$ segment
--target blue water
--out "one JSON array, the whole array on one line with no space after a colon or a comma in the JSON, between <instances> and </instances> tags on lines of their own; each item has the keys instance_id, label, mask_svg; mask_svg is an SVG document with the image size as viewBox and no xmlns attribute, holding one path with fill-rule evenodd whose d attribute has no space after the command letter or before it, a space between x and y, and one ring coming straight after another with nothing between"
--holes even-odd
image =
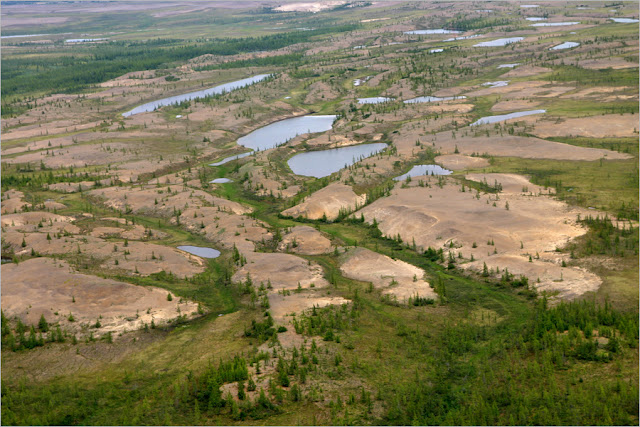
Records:
<instances>
[{"instance_id":1,"label":"blue water","mask_svg":"<svg viewBox=\"0 0 640 427\"><path fill-rule=\"evenodd\" d=\"M367 98L358 98L358 103L361 104L374 104L388 102L395 100L393 98L381 97L371 97Z\"/></svg>"},{"instance_id":2,"label":"blue water","mask_svg":"<svg viewBox=\"0 0 640 427\"><path fill-rule=\"evenodd\" d=\"M235 155L225 158L222 160L215 163L210 164L210 166L220 166L229 162L235 160L246 157L252 154L252 152L247 152L241 154Z\"/></svg>"},{"instance_id":3,"label":"blue water","mask_svg":"<svg viewBox=\"0 0 640 427\"><path fill-rule=\"evenodd\" d=\"M532 110L520 112L516 112L502 115L489 116L480 118L479 120L471 124L470 126L476 126L478 125L495 123L506 120L516 118L537 114L541 114L546 112L546 110L541 109L539 110Z\"/></svg>"},{"instance_id":4,"label":"blue water","mask_svg":"<svg viewBox=\"0 0 640 427\"><path fill-rule=\"evenodd\" d=\"M200 247L186 245L184 246L178 246L177 248L183 251L199 256L203 258L216 258L220 256L221 252L217 250L212 248Z\"/></svg>"},{"instance_id":5,"label":"blue water","mask_svg":"<svg viewBox=\"0 0 640 427\"><path fill-rule=\"evenodd\" d=\"M411 99L403 101L403 103L407 104L420 103L424 103L444 101L459 99L463 99L467 98L465 96L451 97L444 97L424 96L420 96L422 97L418 97Z\"/></svg>"},{"instance_id":6,"label":"blue water","mask_svg":"<svg viewBox=\"0 0 640 427\"><path fill-rule=\"evenodd\" d=\"M512 37L508 38L503 38L490 41L487 41L479 43L474 45L474 47L496 47L505 46L509 44L518 42L523 40L525 38L521 37Z\"/></svg>"},{"instance_id":7,"label":"blue water","mask_svg":"<svg viewBox=\"0 0 640 427\"><path fill-rule=\"evenodd\" d=\"M125 117L141 113L154 111L158 108L194 99L203 98L207 96L224 93L256 83L269 77L269 74L262 74L248 78L224 84L207 89L169 97L147 103L139 106L129 111L122 114Z\"/></svg>"},{"instance_id":8,"label":"blue water","mask_svg":"<svg viewBox=\"0 0 640 427\"><path fill-rule=\"evenodd\" d=\"M403 181L408 177L436 175L451 175L452 171L443 168L437 165L415 165L411 170L404 174L400 176L394 178L395 181Z\"/></svg>"},{"instance_id":9,"label":"blue water","mask_svg":"<svg viewBox=\"0 0 640 427\"><path fill-rule=\"evenodd\" d=\"M580 43L574 42L565 42L561 44L550 48L550 50L560 50L572 48L576 47L580 45Z\"/></svg>"},{"instance_id":10,"label":"blue water","mask_svg":"<svg viewBox=\"0 0 640 427\"><path fill-rule=\"evenodd\" d=\"M320 151L316 151L301 153L294 156L287 162L294 174L319 178L328 176L347 166L351 165L384 149L388 146L383 143L374 143L370 144L363 144Z\"/></svg>"},{"instance_id":11,"label":"blue water","mask_svg":"<svg viewBox=\"0 0 640 427\"><path fill-rule=\"evenodd\" d=\"M256 150L264 150L273 148L285 143L296 136L308 133L323 132L331 129L336 116L334 115L323 115L319 116L305 116L282 120L265 126L254 131L245 136L238 139L237 144Z\"/></svg>"},{"instance_id":12,"label":"blue water","mask_svg":"<svg viewBox=\"0 0 640 427\"><path fill-rule=\"evenodd\" d=\"M444 34L459 33L459 31L442 29L432 29L428 30L418 30L408 31L404 32L404 34L413 35L419 35L440 34Z\"/></svg>"}]
</instances>

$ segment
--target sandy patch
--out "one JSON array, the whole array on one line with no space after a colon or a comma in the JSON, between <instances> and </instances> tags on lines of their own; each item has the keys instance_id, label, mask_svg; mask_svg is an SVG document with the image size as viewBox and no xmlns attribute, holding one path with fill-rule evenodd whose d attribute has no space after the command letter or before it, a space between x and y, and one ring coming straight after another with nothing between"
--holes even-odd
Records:
<instances>
[{"instance_id":1,"label":"sandy patch","mask_svg":"<svg viewBox=\"0 0 640 427\"><path fill-rule=\"evenodd\" d=\"M267 226L261 222L244 215L238 215L228 212L223 211L216 207L200 207L198 208L190 208L184 211L180 217L180 223L190 232L204 235L207 240L220 243L224 248L231 249L235 245L240 252L244 254L254 252L256 243L267 242L272 239L272 234L268 231Z\"/></svg>"},{"instance_id":2,"label":"sandy patch","mask_svg":"<svg viewBox=\"0 0 640 427\"><path fill-rule=\"evenodd\" d=\"M11 229L3 234L5 242L14 253L19 256L32 254L32 250L41 255L76 255L91 259L87 267L93 268L99 266L103 269L145 276L163 271L171 273L179 277L190 277L204 270L204 263L201 258L167 246L134 241L128 241L126 247L124 242L115 242L92 236L72 235L61 235L57 230L47 227L43 227L41 232L24 232Z\"/></svg>"},{"instance_id":3,"label":"sandy patch","mask_svg":"<svg viewBox=\"0 0 640 427\"><path fill-rule=\"evenodd\" d=\"M451 132L443 132L436 135L434 139L435 149L446 154L454 153L457 147L459 153L469 155L474 154L499 156L563 160L580 160L593 161L601 158L610 159L628 159L631 155L603 149L589 148L554 142L532 137L490 135L490 137L480 133L475 136L458 137L457 139L452 138ZM481 127L489 127L493 129L493 124Z\"/></svg>"},{"instance_id":4,"label":"sandy patch","mask_svg":"<svg viewBox=\"0 0 640 427\"><path fill-rule=\"evenodd\" d=\"M531 110L541 104L541 101L525 100L508 100L506 101L502 101L495 103L491 109L492 112L506 112L527 110Z\"/></svg>"},{"instance_id":5,"label":"sandy patch","mask_svg":"<svg viewBox=\"0 0 640 427\"><path fill-rule=\"evenodd\" d=\"M1 214L14 213L20 212L23 210L32 206L32 204L25 201L23 192L11 189L4 193L2 197L1 208Z\"/></svg>"},{"instance_id":6,"label":"sandy patch","mask_svg":"<svg viewBox=\"0 0 640 427\"><path fill-rule=\"evenodd\" d=\"M610 68L614 69L637 68L639 63L631 61L628 61L623 58L619 57L611 57L613 58L585 59L579 61L579 66L583 68L590 69L605 69Z\"/></svg>"},{"instance_id":7,"label":"sandy patch","mask_svg":"<svg viewBox=\"0 0 640 427\"><path fill-rule=\"evenodd\" d=\"M453 170L475 169L489 166L489 162L487 159L479 157L474 157L456 154L451 154L447 155L443 155L435 157L434 161L446 169Z\"/></svg>"},{"instance_id":8,"label":"sandy patch","mask_svg":"<svg viewBox=\"0 0 640 427\"><path fill-rule=\"evenodd\" d=\"M436 300L437 295L424 279L425 275L424 270L400 260L395 260L364 248L354 248L348 250L340 267L341 271L345 277L361 281L370 282L377 288L383 289L383 294L390 294L396 297L398 301L406 303L410 297L419 296Z\"/></svg>"},{"instance_id":9,"label":"sandy patch","mask_svg":"<svg viewBox=\"0 0 640 427\"><path fill-rule=\"evenodd\" d=\"M278 253L247 253L247 263L238 270L231 279L235 282L244 282L248 275L251 277L253 284L257 286L262 282L266 286L269 281L275 291L283 289L292 290L298 289L298 283L302 289L311 288L321 288L327 286L328 282L324 278L322 267L315 263L311 263L304 259L294 255Z\"/></svg>"},{"instance_id":10,"label":"sandy patch","mask_svg":"<svg viewBox=\"0 0 640 427\"><path fill-rule=\"evenodd\" d=\"M115 187L93 190L89 194L95 197L102 199L105 206L119 211L140 213L144 212L148 214L164 216L175 216L178 211L182 212L188 208L208 205L216 207L220 210L241 214L249 213L251 209L236 202L213 196L201 190L191 189L178 185L174 186L145 188L139 187Z\"/></svg>"},{"instance_id":11,"label":"sandy patch","mask_svg":"<svg viewBox=\"0 0 640 427\"><path fill-rule=\"evenodd\" d=\"M511 78L524 77L528 77L540 74L548 73L553 70L549 68L530 65L524 65L513 69L500 76L502 77Z\"/></svg>"},{"instance_id":12,"label":"sandy patch","mask_svg":"<svg viewBox=\"0 0 640 427\"><path fill-rule=\"evenodd\" d=\"M324 217L328 220L332 220L338 217L341 210L350 210L355 209L366 201L366 195L359 196L353 191L351 187L340 183L333 183L307 197L305 201L291 208L285 210L281 213L286 216L299 217L299 216L311 219L320 219Z\"/></svg>"},{"instance_id":13,"label":"sandy patch","mask_svg":"<svg viewBox=\"0 0 640 427\"><path fill-rule=\"evenodd\" d=\"M63 329L87 336L92 331L95 337L108 332L122 332L141 328L145 324L150 324L152 320L157 324L162 324L181 315L193 316L197 314L197 304L180 300L177 296L171 301L167 300L167 291L159 288L138 286L75 272L65 261L56 261L45 258L36 258L16 264L3 264L1 268L3 277L2 296L2 308L8 317L18 316L27 324L36 324L43 314L49 323L59 323ZM92 328L99 316L102 327ZM68 320L70 313L75 319L74 323Z\"/></svg>"},{"instance_id":14,"label":"sandy patch","mask_svg":"<svg viewBox=\"0 0 640 427\"><path fill-rule=\"evenodd\" d=\"M290 3L279 6L274 8L273 10L281 12L311 12L315 13L319 12L323 10L330 9L343 4L347 1L337 0L333 1L311 2L306 2Z\"/></svg>"},{"instance_id":15,"label":"sandy patch","mask_svg":"<svg viewBox=\"0 0 640 427\"><path fill-rule=\"evenodd\" d=\"M310 255L316 255L330 252L332 249L331 241L320 232L314 228L309 226L295 226L288 233L283 236L278 248L281 251Z\"/></svg>"},{"instance_id":16,"label":"sandy patch","mask_svg":"<svg viewBox=\"0 0 640 427\"><path fill-rule=\"evenodd\" d=\"M375 217L383 234L392 237L400 235L404 242L411 244L414 240L418 247L444 249L446 260L450 251L458 264L470 261L472 256L479 263L490 260L497 255L513 255L522 261L508 270L513 274L526 274L525 264L529 265L529 255L535 258L537 254L541 257L559 263L555 249L563 246L572 239L584 234L586 230L575 223L578 213L584 216L589 212L583 209L573 208L548 196L533 193L540 188L528 183L525 192L521 184L528 181L513 175L491 174L473 174L472 179L486 180L490 186L498 179L507 190L499 195L489 194L481 195L467 188L465 192L452 178L445 178L441 189L434 177L426 179L430 186L405 188L396 187L391 196L379 199L354 214L358 217L361 213L370 224ZM567 297L593 290L595 282L585 282L581 292L575 288L563 290L563 296ZM555 286L554 282L541 278L541 283L535 286ZM532 264L544 261L532 258Z\"/></svg>"},{"instance_id":17,"label":"sandy patch","mask_svg":"<svg viewBox=\"0 0 640 427\"><path fill-rule=\"evenodd\" d=\"M539 137L543 138L563 136L579 136L595 138L614 137L638 137L638 115L629 114L621 115L612 115L605 115L577 118L569 118L556 121L540 120L536 122L534 130L531 132Z\"/></svg>"}]
</instances>

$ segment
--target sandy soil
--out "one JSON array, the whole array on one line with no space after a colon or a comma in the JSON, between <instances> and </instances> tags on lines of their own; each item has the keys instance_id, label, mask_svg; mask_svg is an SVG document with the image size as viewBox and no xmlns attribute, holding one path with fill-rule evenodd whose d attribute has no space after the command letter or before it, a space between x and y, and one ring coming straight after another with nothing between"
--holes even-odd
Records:
<instances>
[{"instance_id":1,"label":"sandy soil","mask_svg":"<svg viewBox=\"0 0 640 427\"><path fill-rule=\"evenodd\" d=\"M29 255L33 249L37 253L43 255L57 255L76 254L91 258L91 267L99 266L104 269L132 274L137 274L145 276L163 271L170 272L179 277L189 277L204 271L204 261L200 258L167 246L135 241L128 242L128 246L124 246L124 242L112 242L93 236L72 235L58 236L58 230L44 225L39 232L26 232L18 231L19 227L10 227L3 235L5 242L16 255ZM21 247L24 240L25 246Z\"/></svg>"},{"instance_id":2,"label":"sandy soil","mask_svg":"<svg viewBox=\"0 0 640 427\"><path fill-rule=\"evenodd\" d=\"M452 138L451 132L443 132L436 135L434 143L437 150L444 154L454 153L457 146L459 153L470 155L474 153L498 156L563 160L582 160L593 161L601 158L610 159L628 159L630 155L609 150L581 147L530 137L490 135L492 136L462 137ZM481 126L477 128L493 128L494 124Z\"/></svg>"},{"instance_id":3,"label":"sandy soil","mask_svg":"<svg viewBox=\"0 0 640 427\"><path fill-rule=\"evenodd\" d=\"M207 240L220 243L223 248L231 249L235 245L241 253L246 254L255 251L255 243L272 240L272 234L267 230L266 225L245 215L238 215L220 210L216 207L187 208L180 216L180 223L188 230L193 233L198 233L204 235Z\"/></svg>"},{"instance_id":4,"label":"sandy soil","mask_svg":"<svg viewBox=\"0 0 640 427\"><path fill-rule=\"evenodd\" d=\"M549 82L537 81L527 81L523 82L518 82L510 83L506 86L481 88L464 94L469 97L492 95L501 95L503 99L518 99L536 97L553 98L575 89L573 86L556 86ZM504 74L500 79L507 76Z\"/></svg>"},{"instance_id":5,"label":"sandy soil","mask_svg":"<svg viewBox=\"0 0 640 427\"><path fill-rule=\"evenodd\" d=\"M219 210L242 214L249 213L251 209L236 202L213 196L201 190L186 188L178 185L170 186L164 187L148 186L144 187L112 187L93 190L89 194L102 200L107 207L121 211L129 209L133 212L165 216L173 216L178 211L183 211L191 207L214 206Z\"/></svg>"},{"instance_id":6,"label":"sandy soil","mask_svg":"<svg viewBox=\"0 0 640 427\"><path fill-rule=\"evenodd\" d=\"M289 252L307 255L316 255L331 252L332 248L331 241L320 232L314 228L309 226L295 226L288 233L283 236L278 248L281 251Z\"/></svg>"},{"instance_id":7,"label":"sandy soil","mask_svg":"<svg viewBox=\"0 0 640 427\"><path fill-rule=\"evenodd\" d=\"M1 214L14 213L21 212L23 209L31 207L33 205L24 200L24 193L12 189L7 191L2 195L1 210Z\"/></svg>"},{"instance_id":8,"label":"sandy soil","mask_svg":"<svg viewBox=\"0 0 640 427\"><path fill-rule=\"evenodd\" d=\"M570 207L550 197L533 192L540 189L522 178L514 175L494 174L474 174L469 177L482 182L485 178L490 186L496 181L502 183L505 191L498 195L478 195L467 188L465 192L450 178L445 178L444 188L437 187L435 178L426 178L431 187L418 187L396 188L390 197L379 199L354 214L358 216L362 213L368 223L376 219L383 234L393 237L400 235L405 243L415 241L419 247L442 248L445 252L452 252L456 258L460 252L467 262L473 256L479 263L490 260L497 255L510 255L521 261L508 270L514 274L525 274L529 265L529 254L558 263L562 262L554 248L564 246L569 240L584 234L586 230L574 223L578 214L586 215L588 211ZM563 290L562 295L566 297L593 290L596 282L584 282L581 291L574 288ZM553 281L541 278L540 287L555 286ZM542 261L534 259L534 264Z\"/></svg>"},{"instance_id":9,"label":"sandy soil","mask_svg":"<svg viewBox=\"0 0 640 427\"><path fill-rule=\"evenodd\" d=\"M446 169L453 170L475 169L489 166L489 162L487 159L479 157L474 157L456 154L449 154L435 157L434 161Z\"/></svg>"},{"instance_id":10,"label":"sandy soil","mask_svg":"<svg viewBox=\"0 0 640 427\"><path fill-rule=\"evenodd\" d=\"M531 110L540 105L541 101L527 100L508 100L506 101L502 101L495 103L491 109L492 112L509 112L516 111Z\"/></svg>"},{"instance_id":11,"label":"sandy soil","mask_svg":"<svg viewBox=\"0 0 640 427\"><path fill-rule=\"evenodd\" d=\"M502 75L501 74L501 78L507 78L528 77L536 75L541 74L547 73L553 71L549 68L544 67L529 65L523 65L515 68Z\"/></svg>"},{"instance_id":12,"label":"sandy soil","mask_svg":"<svg viewBox=\"0 0 640 427\"><path fill-rule=\"evenodd\" d=\"M314 13L341 5L345 3L345 1L339 0L330 0L332 1L310 2L288 3L274 8L273 10L281 12L312 12Z\"/></svg>"},{"instance_id":13,"label":"sandy soil","mask_svg":"<svg viewBox=\"0 0 640 427\"><path fill-rule=\"evenodd\" d=\"M351 248L344 254L340 269L345 277L366 282L371 282L375 287L383 290L383 294L389 294L395 296L399 302L407 302L409 298L418 295L422 297L436 299L437 295L424 279L425 274L424 270L402 261L393 259L364 248Z\"/></svg>"},{"instance_id":14,"label":"sandy soil","mask_svg":"<svg viewBox=\"0 0 640 427\"><path fill-rule=\"evenodd\" d=\"M247 260L247 264L239 268L232 278L233 282L244 282L249 274L255 286L257 286L262 283L266 284L270 281L274 291L285 289L290 290L294 290L298 288L298 283L302 289L311 288L321 288L327 286L328 282L324 279L322 267L315 263L309 263L304 259L293 255L280 253L248 253L246 256Z\"/></svg>"},{"instance_id":15,"label":"sandy soil","mask_svg":"<svg viewBox=\"0 0 640 427\"><path fill-rule=\"evenodd\" d=\"M632 62L628 61L623 58L619 57L614 57L610 58L588 59L579 61L580 67L590 69L604 69L608 68L617 69L633 68L637 68L638 66L637 62Z\"/></svg>"},{"instance_id":16,"label":"sandy soil","mask_svg":"<svg viewBox=\"0 0 640 427\"><path fill-rule=\"evenodd\" d=\"M311 219L321 219L324 215L329 221L337 218L341 209L351 210L364 203L366 198L366 195L358 196L349 186L339 183L333 183L307 197L305 201L291 208L287 209L282 212L283 215L295 217L303 217Z\"/></svg>"},{"instance_id":17,"label":"sandy soil","mask_svg":"<svg viewBox=\"0 0 640 427\"><path fill-rule=\"evenodd\" d=\"M637 130L639 129L638 116L633 114L617 115L612 114L579 118L568 118L560 121L540 120L536 121L535 127L532 133L542 138L561 136L579 136L595 138L614 137L638 137ZM535 120L531 118L522 118L526 121Z\"/></svg>"},{"instance_id":18,"label":"sandy soil","mask_svg":"<svg viewBox=\"0 0 640 427\"><path fill-rule=\"evenodd\" d=\"M16 264L3 264L2 308L8 317L18 316L27 324L36 324L42 314L51 323L59 323L63 328L86 336L92 331L95 337L110 331L117 333L140 328L145 324L150 324L153 319L156 324L161 324L182 314L191 317L197 313L197 304L180 300L177 296L171 301L167 301L167 291L159 288L135 286L130 284L77 273L64 261L58 261L45 258L36 258ZM99 316L102 327L92 328ZM74 322L68 320L69 314L73 314Z\"/></svg>"},{"instance_id":19,"label":"sandy soil","mask_svg":"<svg viewBox=\"0 0 640 427\"><path fill-rule=\"evenodd\" d=\"M334 90L325 82L319 81L309 86L309 92L305 98L304 101L305 104L312 104L316 102L326 101L335 99L339 94Z\"/></svg>"}]
</instances>

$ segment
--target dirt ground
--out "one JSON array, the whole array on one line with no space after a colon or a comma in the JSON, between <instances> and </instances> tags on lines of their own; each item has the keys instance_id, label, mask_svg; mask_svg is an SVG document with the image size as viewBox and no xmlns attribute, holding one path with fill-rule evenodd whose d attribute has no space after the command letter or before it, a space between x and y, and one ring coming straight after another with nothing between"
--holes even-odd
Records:
<instances>
[{"instance_id":1,"label":"dirt ground","mask_svg":"<svg viewBox=\"0 0 640 427\"><path fill-rule=\"evenodd\" d=\"M177 185L161 186L151 186L140 187L112 187L93 190L88 194L102 200L107 207L120 211L130 210L136 213L142 213L165 216L173 216L178 211L183 211L191 207L214 206L219 210L242 214L249 213L251 209L236 202L216 197L204 191Z\"/></svg>"},{"instance_id":2,"label":"dirt ground","mask_svg":"<svg viewBox=\"0 0 640 427\"><path fill-rule=\"evenodd\" d=\"M295 217L302 217L310 219L321 219L324 215L329 221L337 218L341 210L352 210L365 202L366 195L359 196L354 192L350 186L339 183L333 183L307 197L305 201L291 208L287 209L282 212L283 215Z\"/></svg>"},{"instance_id":3,"label":"dirt ground","mask_svg":"<svg viewBox=\"0 0 640 427\"><path fill-rule=\"evenodd\" d=\"M311 288L321 288L327 286L328 282L324 278L322 268L315 263L308 262L304 259L294 255L279 253L247 253L247 264L239 268L232 278L233 282L245 282L248 274L256 287L262 282L266 287L269 281L275 291L282 290L294 290L298 289L298 284L302 289Z\"/></svg>"},{"instance_id":4,"label":"dirt ground","mask_svg":"<svg viewBox=\"0 0 640 427\"><path fill-rule=\"evenodd\" d=\"M16 264L3 264L2 308L8 317L19 316L26 324L36 324L43 314L49 323L60 324L61 328L86 336L92 331L95 337L109 332L118 333L141 328L145 324L149 325L152 320L159 325L164 323L181 315L191 317L197 314L198 305L175 297L171 302L167 298L167 291L159 288L137 286L112 280L77 273L64 261L41 258L35 258ZM100 318L102 327L95 328L96 321ZM68 321L71 313L75 321Z\"/></svg>"},{"instance_id":5,"label":"dirt ground","mask_svg":"<svg viewBox=\"0 0 640 427\"><path fill-rule=\"evenodd\" d=\"M541 138L564 136L579 136L595 138L614 137L637 137L639 128L638 119L638 115L631 114L619 115L612 115L606 115L592 116L580 118L567 118L559 121L543 120L539 120L535 121L535 127L532 133ZM524 122L534 121L534 118L523 118Z\"/></svg>"},{"instance_id":6,"label":"dirt ground","mask_svg":"<svg viewBox=\"0 0 640 427\"><path fill-rule=\"evenodd\" d=\"M487 159L479 157L474 157L456 154L450 154L446 155L442 155L435 157L434 161L446 169L453 170L477 169L489 166L489 162Z\"/></svg>"},{"instance_id":7,"label":"dirt ground","mask_svg":"<svg viewBox=\"0 0 640 427\"><path fill-rule=\"evenodd\" d=\"M331 241L320 232L314 228L309 226L295 226L288 233L283 236L278 248L280 251L289 252L307 255L317 255L333 251Z\"/></svg>"},{"instance_id":8,"label":"dirt ground","mask_svg":"<svg viewBox=\"0 0 640 427\"><path fill-rule=\"evenodd\" d=\"M580 160L593 161L602 158L615 160L630 158L630 155L604 149L588 148L544 140L539 138L504 135L505 136L496 135L486 136L482 134L475 136L467 136L452 138L451 132L441 132L430 138L435 145L436 149L445 154L454 153L456 149L462 154L470 155L474 153L481 155L501 156L540 159L571 160ZM492 129L494 125L478 126L478 128L488 128ZM535 122L537 127L539 122Z\"/></svg>"},{"instance_id":9,"label":"dirt ground","mask_svg":"<svg viewBox=\"0 0 640 427\"><path fill-rule=\"evenodd\" d=\"M345 277L366 282L370 282L377 288L382 289L383 294L393 295L399 302L407 303L408 299L417 295L426 298L437 299L437 295L424 279L425 274L424 270L402 261L393 259L364 248L350 248L342 257L340 269Z\"/></svg>"},{"instance_id":10,"label":"dirt ground","mask_svg":"<svg viewBox=\"0 0 640 427\"><path fill-rule=\"evenodd\" d=\"M508 100L506 101L501 101L493 105L491 109L492 112L506 112L527 110L531 110L540 105L541 101L527 100Z\"/></svg>"},{"instance_id":11,"label":"dirt ground","mask_svg":"<svg viewBox=\"0 0 640 427\"><path fill-rule=\"evenodd\" d=\"M390 197L379 199L354 214L358 216L362 213L369 224L376 219L383 234L392 237L400 235L406 244L415 240L416 245L425 249L431 247L450 252L461 265L474 259L476 263L467 268L482 266L482 262L490 263L497 255L508 255L521 261L508 270L513 274L525 274L529 268L529 256L533 257L530 263L550 262L561 264L562 258L554 249L564 246L569 240L584 234L586 230L576 224L577 214L585 215L590 211L571 207L538 192L540 188L515 175L507 174L474 174L469 177L492 185L496 182L503 184L503 192L497 195L489 194L478 194L468 188L464 190L451 178L445 178L441 189L434 177L426 178L430 186L419 187L413 182L410 188L396 188ZM594 281L584 281L582 288L561 289L562 296L574 296L598 288ZM537 286L542 288L556 286L550 276L545 276ZM531 283L537 277L529 277ZM462 253L462 259L456 258Z\"/></svg>"}]
</instances>

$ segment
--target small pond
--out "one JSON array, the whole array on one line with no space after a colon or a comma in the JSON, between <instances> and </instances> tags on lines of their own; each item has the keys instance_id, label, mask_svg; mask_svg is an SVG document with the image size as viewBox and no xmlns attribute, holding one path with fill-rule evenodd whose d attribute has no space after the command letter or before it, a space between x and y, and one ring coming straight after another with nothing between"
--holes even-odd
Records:
<instances>
[{"instance_id":1,"label":"small pond","mask_svg":"<svg viewBox=\"0 0 640 427\"><path fill-rule=\"evenodd\" d=\"M409 177L421 176L440 175L451 175L452 171L443 168L437 165L415 165L411 170L404 174L400 176L394 178L395 181L402 181Z\"/></svg>"},{"instance_id":2,"label":"small pond","mask_svg":"<svg viewBox=\"0 0 640 427\"><path fill-rule=\"evenodd\" d=\"M186 93L185 94L169 97L143 104L129 111L122 114L125 117L141 113L153 111L161 107L195 99L202 98L212 95L224 93L253 84L263 80L270 76L268 73L255 76L216 86L208 89Z\"/></svg>"},{"instance_id":3,"label":"small pond","mask_svg":"<svg viewBox=\"0 0 640 427\"><path fill-rule=\"evenodd\" d=\"M506 46L510 44L522 41L525 38L521 37L512 37L508 38L504 38L488 41L482 42L474 45L474 47L495 47Z\"/></svg>"},{"instance_id":4,"label":"small pond","mask_svg":"<svg viewBox=\"0 0 640 427\"><path fill-rule=\"evenodd\" d=\"M211 183L220 184L225 183L229 183L234 181L228 178L217 178L210 181L208 182Z\"/></svg>"},{"instance_id":5,"label":"small pond","mask_svg":"<svg viewBox=\"0 0 640 427\"><path fill-rule=\"evenodd\" d=\"M345 167L353 164L382 150L388 146L384 143L373 143L371 144L363 144L332 149L327 150L307 152L298 154L289 159L288 164L292 171L298 175L320 178L330 175Z\"/></svg>"},{"instance_id":6,"label":"small pond","mask_svg":"<svg viewBox=\"0 0 640 427\"><path fill-rule=\"evenodd\" d=\"M287 119L272 123L256 130L238 139L237 143L242 146L256 150L265 150L274 148L285 143L296 136L309 133L323 132L331 129L336 116L334 115L327 115L313 116L309 115Z\"/></svg>"},{"instance_id":7,"label":"small pond","mask_svg":"<svg viewBox=\"0 0 640 427\"><path fill-rule=\"evenodd\" d=\"M248 152L236 155L235 155L225 158L220 161L211 164L208 166L220 166L234 160L240 159L248 156L252 154L252 152Z\"/></svg>"},{"instance_id":8,"label":"small pond","mask_svg":"<svg viewBox=\"0 0 640 427\"><path fill-rule=\"evenodd\" d=\"M571 21L567 22L555 22L547 23L549 22L532 24L529 26L536 27L549 27L564 26L568 26L580 24L580 22L574 21Z\"/></svg>"},{"instance_id":9,"label":"small pond","mask_svg":"<svg viewBox=\"0 0 640 427\"><path fill-rule=\"evenodd\" d=\"M452 100L459 99L466 99L466 97L464 96L452 97L444 97L424 96L420 96L422 97L418 97L411 99L403 101L404 104L424 103L435 102Z\"/></svg>"},{"instance_id":10,"label":"small pond","mask_svg":"<svg viewBox=\"0 0 640 427\"><path fill-rule=\"evenodd\" d=\"M480 118L479 120L469 125L471 126L476 126L478 125L495 123L506 120L516 118L537 114L541 114L546 112L546 110L541 109L539 110L533 110L518 112L511 113L502 115L489 116Z\"/></svg>"},{"instance_id":11,"label":"small pond","mask_svg":"<svg viewBox=\"0 0 640 427\"><path fill-rule=\"evenodd\" d=\"M609 18L612 20L617 23L636 23L640 22L638 19L628 18Z\"/></svg>"},{"instance_id":12,"label":"small pond","mask_svg":"<svg viewBox=\"0 0 640 427\"><path fill-rule=\"evenodd\" d=\"M513 68L521 64L519 63L513 63L511 64L501 64L497 67L498 69L507 68Z\"/></svg>"},{"instance_id":13,"label":"small pond","mask_svg":"<svg viewBox=\"0 0 640 427\"><path fill-rule=\"evenodd\" d=\"M418 30L408 31L404 32L404 34L415 35L420 35L441 34L452 34L459 33L459 31L442 29L430 29L426 30Z\"/></svg>"},{"instance_id":14,"label":"small pond","mask_svg":"<svg viewBox=\"0 0 640 427\"><path fill-rule=\"evenodd\" d=\"M222 254L218 250L211 248L185 245L183 246L178 246L177 249L199 256L203 258L216 258Z\"/></svg>"},{"instance_id":15,"label":"small pond","mask_svg":"<svg viewBox=\"0 0 640 427\"><path fill-rule=\"evenodd\" d=\"M580 43L576 42L565 42L561 44L553 47L548 50L559 50L568 49L576 47L580 45Z\"/></svg>"},{"instance_id":16,"label":"small pond","mask_svg":"<svg viewBox=\"0 0 640 427\"><path fill-rule=\"evenodd\" d=\"M374 104L387 102L394 101L394 99L393 98L383 97L371 97L367 98L358 98L358 103L361 104Z\"/></svg>"}]
</instances>

